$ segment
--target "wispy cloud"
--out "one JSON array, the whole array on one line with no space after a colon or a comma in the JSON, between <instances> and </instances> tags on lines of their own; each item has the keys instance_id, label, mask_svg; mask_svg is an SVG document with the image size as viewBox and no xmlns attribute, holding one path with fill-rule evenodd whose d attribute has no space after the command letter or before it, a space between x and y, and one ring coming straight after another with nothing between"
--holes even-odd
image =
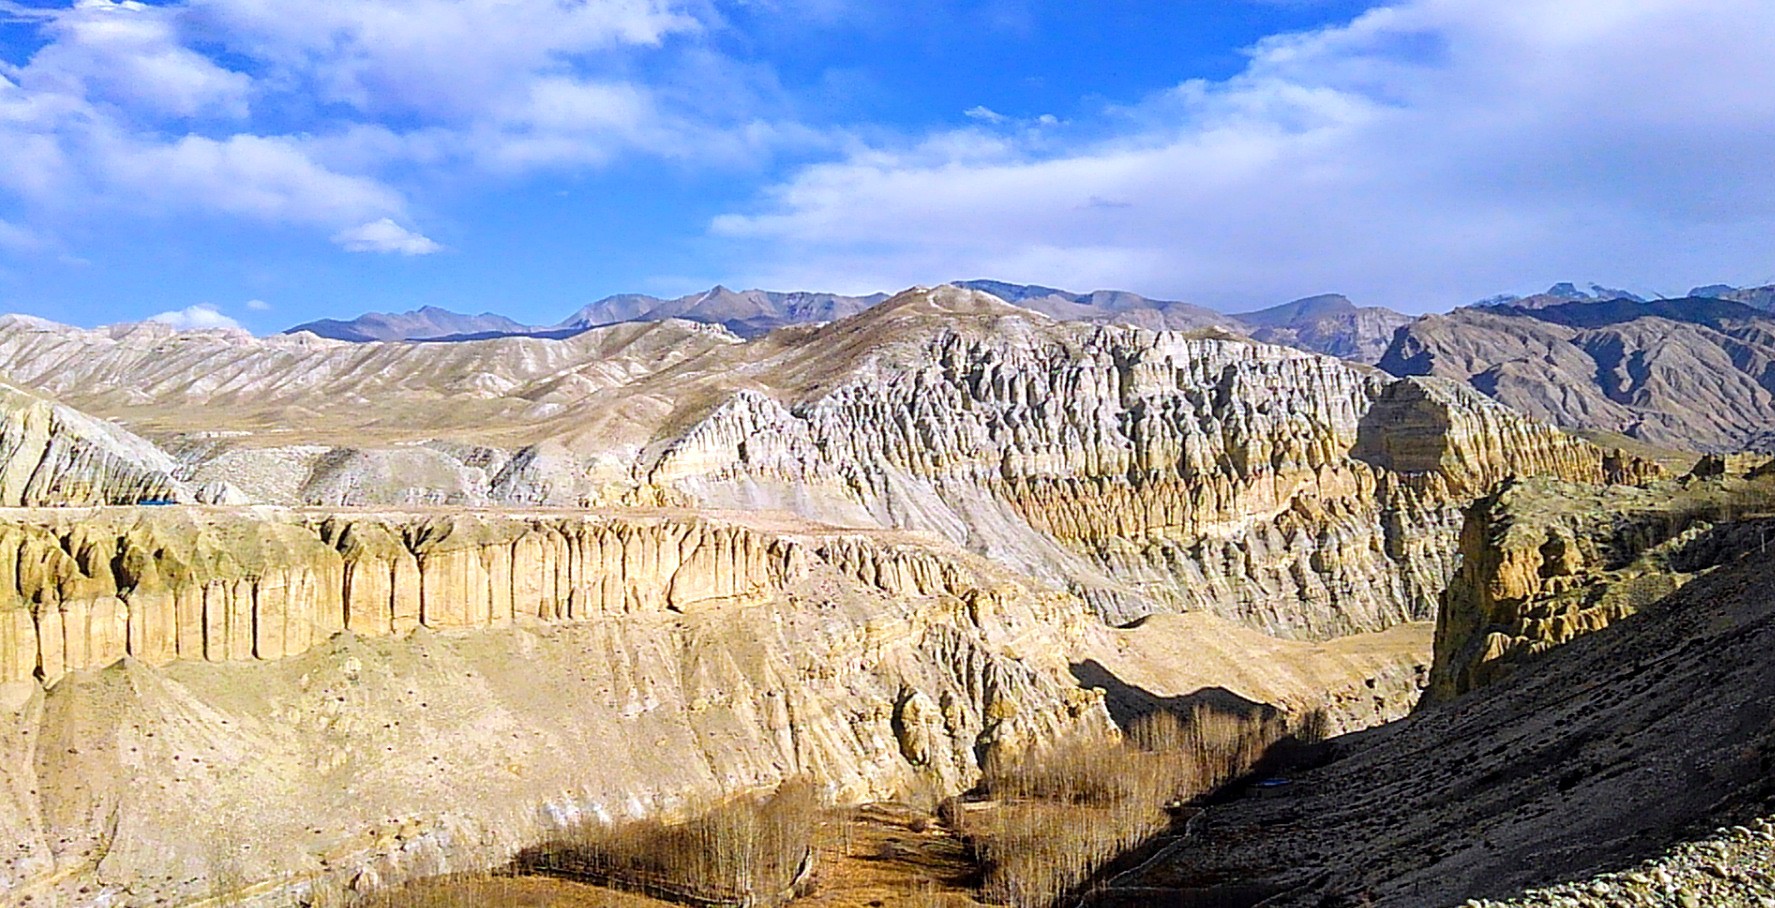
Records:
<instances>
[{"instance_id":1,"label":"wispy cloud","mask_svg":"<svg viewBox=\"0 0 1775 908\"><path fill-rule=\"evenodd\" d=\"M1447 304L1526 284L1592 274L1652 285L1767 268L1775 211L1775 111L1775 60L1760 50L1775 31L1775 6L1758 0L1531 0L1503 5L1485 0L1407 0L1333 28L1269 38L1251 49L1245 70L1224 82L1192 81L1071 125L1066 143L977 116L980 126L855 150L844 160L807 166L767 191L753 207L715 219L712 232L741 242L748 283L854 289L899 286L985 273L1079 288L1119 286L1213 302L1252 303L1333 289L1407 309Z\"/></svg>"},{"instance_id":2,"label":"wispy cloud","mask_svg":"<svg viewBox=\"0 0 1775 908\"><path fill-rule=\"evenodd\" d=\"M150 317L148 321L164 324L179 330L238 329L242 327L237 321L221 312L213 304L201 303L179 310L163 312Z\"/></svg>"},{"instance_id":3,"label":"wispy cloud","mask_svg":"<svg viewBox=\"0 0 1775 908\"><path fill-rule=\"evenodd\" d=\"M428 255L442 250L442 246L429 238L409 230L387 217L337 233L332 240L346 250L352 252L395 253L410 256Z\"/></svg>"},{"instance_id":4,"label":"wispy cloud","mask_svg":"<svg viewBox=\"0 0 1775 908\"><path fill-rule=\"evenodd\" d=\"M44 241L37 233L15 224L0 219L0 249L21 252L34 251L43 247Z\"/></svg>"}]
</instances>

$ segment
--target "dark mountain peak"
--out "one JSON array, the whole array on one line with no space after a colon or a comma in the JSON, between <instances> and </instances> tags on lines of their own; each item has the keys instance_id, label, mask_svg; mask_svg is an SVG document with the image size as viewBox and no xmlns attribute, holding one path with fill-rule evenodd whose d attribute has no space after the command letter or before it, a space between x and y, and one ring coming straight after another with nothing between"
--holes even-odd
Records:
<instances>
[{"instance_id":1,"label":"dark mountain peak","mask_svg":"<svg viewBox=\"0 0 1775 908\"><path fill-rule=\"evenodd\" d=\"M1295 300L1281 305L1255 311L1236 314L1234 317L1248 324L1274 327L1301 322L1348 316L1356 312L1358 308L1346 297L1339 294L1321 294Z\"/></svg>"},{"instance_id":2,"label":"dark mountain peak","mask_svg":"<svg viewBox=\"0 0 1775 908\"><path fill-rule=\"evenodd\" d=\"M981 279L953 282L953 286L984 292L1011 303L1020 303L1027 300L1043 298L1057 298L1076 303L1083 303L1090 297L1086 294L1080 294L1040 285L1023 285L994 280Z\"/></svg>"},{"instance_id":3,"label":"dark mountain peak","mask_svg":"<svg viewBox=\"0 0 1775 908\"><path fill-rule=\"evenodd\" d=\"M431 305L425 305L413 310L399 313L367 313L350 320L322 319L295 326L282 333L289 334L308 332L327 338L352 342L424 340L463 335L496 335L526 333L532 329L506 317L490 313L468 315Z\"/></svg>"},{"instance_id":4,"label":"dark mountain peak","mask_svg":"<svg viewBox=\"0 0 1775 908\"><path fill-rule=\"evenodd\" d=\"M1502 314L1526 317L1574 328L1591 329L1622 324L1643 318L1658 318L1724 330L1729 324L1770 319L1770 313L1739 302L1705 297L1688 297L1674 300L1638 301L1624 298L1608 300L1590 300L1540 307L1506 306L1494 310Z\"/></svg>"},{"instance_id":5,"label":"dark mountain peak","mask_svg":"<svg viewBox=\"0 0 1775 908\"><path fill-rule=\"evenodd\" d=\"M1725 284L1711 284L1691 289L1687 295L1691 297L1722 299L1728 298L1728 295L1737 292L1739 288Z\"/></svg>"}]
</instances>

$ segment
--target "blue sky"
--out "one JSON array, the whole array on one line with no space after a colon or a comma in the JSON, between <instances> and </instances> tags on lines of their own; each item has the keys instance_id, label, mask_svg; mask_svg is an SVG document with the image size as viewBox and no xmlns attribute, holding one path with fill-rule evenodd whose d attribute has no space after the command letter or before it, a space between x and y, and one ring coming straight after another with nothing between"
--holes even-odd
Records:
<instances>
[{"instance_id":1,"label":"blue sky","mask_svg":"<svg viewBox=\"0 0 1775 908\"><path fill-rule=\"evenodd\" d=\"M1327 291L1415 312L1571 279L1673 294L1699 283L1775 280L1774 4L1752 0L1408 0L1390 4L1280 0L1047 2L1036 0L364 0L185 0L166 2L0 0L0 307L88 325L188 311L195 322L233 320L262 333L312 318L435 305L550 324L599 296L631 290L673 296L714 285L868 292L977 276L1086 289L1109 287L1239 309Z\"/></svg>"}]
</instances>

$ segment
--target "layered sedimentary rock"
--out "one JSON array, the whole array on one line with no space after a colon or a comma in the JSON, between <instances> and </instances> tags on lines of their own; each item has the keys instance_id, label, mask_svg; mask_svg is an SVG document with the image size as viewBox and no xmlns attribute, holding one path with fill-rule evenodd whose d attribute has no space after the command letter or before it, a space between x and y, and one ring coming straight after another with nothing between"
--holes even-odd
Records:
<instances>
[{"instance_id":1,"label":"layered sedimentary rock","mask_svg":"<svg viewBox=\"0 0 1775 908\"><path fill-rule=\"evenodd\" d=\"M1632 464L1510 412L1471 390L1437 379L1398 379L1335 359L1229 337L1053 321L980 292L949 287L912 291L823 328L789 328L746 343L720 329L674 322L595 329L565 340L518 338L451 344L345 344L301 336L260 340L223 332L184 334L144 327L91 332L0 319L0 368L155 433L204 485L226 484L253 501L325 505L670 505L782 510L828 524L929 531L1085 598L1113 624L1156 612L1204 608L1275 634L1319 638L1428 618L1454 566L1460 507L1508 475L1550 475L1581 481L1636 477Z\"/></svg>"},{"instance_id":2,"label":"layered sedimentary rock","mask_svg":"<svg viewBox=\"0 0 1775 908\"><path fill-rule=\"evenodd\" d=\"M822 570L891 597L948 597L970 609L991 611L994 592L965 577L958 566L916 546L883 545L867 535L798 537L684 514L676 516L608 515L300 516L266 519L230 511L108 509L22 514L0 526L0 626L6 627L0 681L38 680L52 685L67 672L100 669L128 656L142 662L274 660L297 654L341 630L364 636L402 635L421 627L439 630L502 627L518 622L570 622L692 610L704 603L756 603L778 596Z\"/></svg>"},{"instance_id":3,"label":"layered sedimentary rock","mask_svg":"<svg viewBox=\"0 0 1775 908\"><path fill-rule=\"evenodd\" d=\"M253 884L277 890L315 879L362 882L494 862L572 819L681 813L702 799L807 774L839 801L885 797L920 775L951 791L970 784L987 752L1106 726L1100 697L1075 685L1064 657L1076 636L1100 632L1075 600L1031 590L967 554L896 534L825 531L800 525L670 514L473 516L274 514L110 510L13 520L0 538L0 563L20 568L3 579L4 729L0 731L0 824L21 846L0 856L0 894L62 896L75 903L186 899Z\"/></svg>"},{"instance_id":4,"label":"layered sedimentary rock","mask_svg":"<svg viewBox=\"0 0 1775 908\"><path fill-rule=\"evenodd\" d=\"M1514 482L1470 507L1461 536L1462 565L1445 592L1438 613L1434 663L1425 702L1442 702L1498 680L1527 659L1630 617L1710 570L1752 552L1765 553L1775 537L1775 477L1763 480L1715 474L1640 488L1586 486L1546 479Z\"/></svg>"},{"instance_id":5,"label":"layered sedimentary rock","mask_svg":"<svg viewBox=\"0 0 1775 908\"><path fill-rule=\"evenodd\" d=\"M133 503L145 500L192 500L192 495L173 477L179 465L170 456L125 430L5 384L0 384L0 507Z\"/></svg>"},{"instance_id":6,"label":"layered sedimentary rock","mask_svg":"<svg viewBox=\"0 0 1775 908\"><path fill-rule=\"evenodd\" d=\"M814 334L806 344L832 359L866 348L861 361L788 399L752 390L736 393L659 450L646 480L722 506L772 506L835 521L905 526L934 531L1034 575L1068 584L1117 624L1157 610L1207 608L1272 632L1321 637L1427 618L1453 566L1460 505L1510 474L1549 474L1587 482L1634 473L1592 446L1522 418L1464 388L1435 380L1399 379L1281 347L1172 333L1048 323L954 287L902 297Z\"/></svg>"}]
</instances>

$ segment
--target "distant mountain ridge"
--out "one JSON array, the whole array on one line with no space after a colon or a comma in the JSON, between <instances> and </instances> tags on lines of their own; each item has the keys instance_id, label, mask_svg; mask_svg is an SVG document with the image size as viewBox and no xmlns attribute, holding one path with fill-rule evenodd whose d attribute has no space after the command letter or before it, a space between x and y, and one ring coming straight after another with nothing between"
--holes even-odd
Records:
<instances>
[{"instance_id":1,"label":"distant mountain ridge","mask_svg":"<svg viewBox=\"0 0 1775 908\"><path fill-rule=\"evenodd\" d=\"M734 291L719 285L710 290L669 300L638 294L615 295L589 304L556 326L562 329L585 329L633 321L658 321L675 318L720 325L743 337L754 337L788 325L833 321L859 313L889 298L884 292L861 297L813 292Z\"/></svg>"},{"instance_id":2,"label":"distant mountain ridge","mask_svg":"<svg viewBox=\"0 0 1775 908\"><path fill-rule=\"evenodd\" d=\"M323 319L298 325L281 333L290 334L308 332L329 339L358 342L435 339L463 335L523 334L535 330L506 317L488 312L477 315L465 315L434 306L426 306L403 313L369 313L350 320Z\"/></svg>"},{"instance_id":3,"label":"distant mountain ridge","mask_svg":"<svg viewBox=\"0 0 1775 908\"><path fill-rule=\"evenodd\" d=\"M1720 299L1744 304L1766 312L1775 313L1775 285L1771 285L1747 288L1738 288L1727 285L1719 284L1696 288L1690 291L1690 296Z\"/></svg>"},{"instance_id":4,"label":"distant mountain ridge","mask_svg":"<svg viewBox=\"0 0 1775 908\"><path fill-rule=\"evenodd\" d=\"M1537 309L1577 302L1594 302L1626 299L1635 302L1646 302L1643 297L1629 291L1606 287L1596 283L1590 283L1587 290L1581 289L1573 282L1561 282L1553 285L1545 292L1524 297L1507 294L1492 297L1478 302L1475 306L1508 306L1525 309Z\"/></svg>"},{"instance_id":5,"label":"distant mountain ridge","mask_svg":"<svg viewBox=\"0 0 1775 908\"><path fill-rule=\"evenodd\" d=\"M1446 314L1424 316L1401 328L1377 365L1395 376L1432 375L1461 381L1516 410L1567 429L1609 433L1675 449L1720 452L1744 450L1775 451L1775 315L1746 303L1708 295L1671 300L1637 301L1627 299L1572 301L1545 306L1493 305L1462 308Z\"/></svg>"},{"instance_id":6,"label":"distant mountain ridge","mask_svg":"<svg viewBox=\"0 0 1775 908\"><path fill-rule=\"evenodd\" d=\"M1088 294L1076 294L1044 287L982 280L959 282L955 286L986 292L1012 303L1060 319L1104 322L1167 330L1224 329L1260 340L1371 364L1378 360L1399 327L1411 321L1413 317L1380 307L1358 307L1343 295L1323 294L1256 311L1227 314L1183 302L1156 300L1121 291L1098 291Z\"/></svg>"},{"instance_id":7,"label":"distant mountain ridge","mask_svg":"<svg viewBox=\"0 0 1775 908\"><path fill-rule=\"evenodd\" d=\"M746 339L783 327L830 322L855 315L888 299L884 293L856 296L818 292L736 291L719 285L707 291L670 299L641 294L618 294L592 302L552 327L529 326L489 313L471 317L431 306L401 314L370 313L348 321L320 320L287 329L286 334L308 331L322 337L355 342L420 340L437 341L481 340L504 336L560 338L591 328L630 322L654 322L675 319L719 325ZM1229 314L1184 302L1154 299L1127 291L1101 290L1085 293L992 280L955 281L951 286L984 292L1007 302L1059 320L1122 324L1161 330L1218 330L1372 364L1384 351L1394 331L1412 317L1383 308L1357 306L1339 294L1320 295L1253 312Z\"/></svg>"},{"instance_id":8,"label":"distant mountain ridge","mask_svg":"<svg viewBox=\"0 0 1775 908\"><path fill-rule=\"evenodd\" d=\"M867 310L887 298L880 293L859 296L803 291L734 290L718 285L706 291L669 299L643 294L617 294L592 302L553 326L528 326L498 314L464 315L430 305L404 314L370 313L348 321L325 319L296 326L283 333L307 332L343 341L461 341L513 336L561 339L591 328L630 322L656 322L675 319L718 325L746 339L786 326L832 322ZM1129 325L1156 330L1218 330L1372 365L1386 356L1399 330L1431 316L1411 316L1381 307L1361 307L1340 294L1321 294L1258 310L1228 314L1186 302L1152 298L1122 290L1077 292L1041 285L979 279L953 282L951 286L983 292L1017 306L1060 320ZM1630 291L1592 283L1561 282L1531 296L1499 295L1470 305L1469 310L1560 311L1565 319L1579 317L1571 307L1600 303L1622 303L1630 308L1585 310L1584 318L1610 323L1649 315L1686 320L1678 308L1741 319L1744 313L1710 307L1708 299L1775 314L1775 286L1740 288L1724 284L1696 287L1685 300L1650 299Z\"/></svg>"}]
</instances>

